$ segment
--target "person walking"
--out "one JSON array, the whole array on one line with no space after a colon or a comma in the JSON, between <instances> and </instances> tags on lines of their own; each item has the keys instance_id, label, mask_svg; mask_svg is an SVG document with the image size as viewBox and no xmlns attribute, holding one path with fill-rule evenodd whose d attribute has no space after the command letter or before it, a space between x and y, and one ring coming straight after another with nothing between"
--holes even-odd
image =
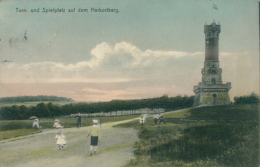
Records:
<instances>
[{"instance_id":1,"label":"person walking","mask_svg":"<svg viewBox=\"0 0 260 167\"><path fill-rule=\"evenodd\" d=\"M100 130L97 125L98 125L98 120L93 120L94 125L92 125L94 126L90 128L87 134L87 139L90 135L91 137L90 150L91 152L90 156L94 155L93 154L93 148L94 150L94 154L96 153L98 144L98 140L102 141L101 140L100 134Z\"/></svg>"},{"instance_id":2,"label":"person walking","mask_svg":"<svg viewBox=\"0 0 260 167\"><path fill-rule=\"evenodd\" d=\"M77 117L77 128L81 127L81 116L79 114Z\"/></svg>"},{"instance_id":3,"label":"person walking","mask_svg":"<svg viewBox=\"0 0 260 167\"><path fill-rule=\"evenodd\" d=\"M63 149L67 143L65 138L66 138L64 134L64 133L63 129L59 129L59 130L55 137L56 141L55 142L59 148L59 150Z\"/></svg>"}]
</instances>

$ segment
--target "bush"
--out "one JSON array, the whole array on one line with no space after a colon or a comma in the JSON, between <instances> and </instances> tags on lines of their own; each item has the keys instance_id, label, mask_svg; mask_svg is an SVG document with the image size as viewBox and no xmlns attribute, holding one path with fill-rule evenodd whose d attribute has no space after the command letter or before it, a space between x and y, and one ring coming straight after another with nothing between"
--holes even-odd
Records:
<instances>
[{"instance_id":1,"label":"bush","mask_svg":"<svg viewBox=\"0 0 260 167\"><path fill-rule=\"evenodd\" d=\"M236 166L243 166L246 164L249 166L256 166L259 162L258 151L259 147L258 142L258 132L256 127L257 123L253 122L249 123L212 123L211 125L197 126L189 128L184 130L184 135L180 139L171 141L170 142L151 149L151 157L152 161L157 162L169 161L176 160L181 160L185 162L190 162L200 160L212 159L216 159L218 163L225 165Z\"/></svg>"},{"instance_id":2,"label":"bush","mask_svg":"<svg viewBox=\"0 0 260 167\"><path fill-rule=\"evenodd\" d=\"M252 93L248 96L246 96L234 97L235 104L246 104L259 103L259 96L258 96L254 93Z\"/></svg>"}]
</instances>

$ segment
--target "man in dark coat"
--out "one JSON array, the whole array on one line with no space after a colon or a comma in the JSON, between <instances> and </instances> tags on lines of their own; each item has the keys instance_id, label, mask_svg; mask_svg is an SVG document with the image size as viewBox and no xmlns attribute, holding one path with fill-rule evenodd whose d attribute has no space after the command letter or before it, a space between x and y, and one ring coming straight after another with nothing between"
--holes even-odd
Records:
<instances>
[{"instance_id":1,"label":"man in dark coat","mask_svg":"<svg viewBox=\"0 0 260 167\"><path fill-rule=\"evenodd\" d=\"M77 128L81 127L81 116L78 115L77 118Z\"/></svg>"}]
</instances>

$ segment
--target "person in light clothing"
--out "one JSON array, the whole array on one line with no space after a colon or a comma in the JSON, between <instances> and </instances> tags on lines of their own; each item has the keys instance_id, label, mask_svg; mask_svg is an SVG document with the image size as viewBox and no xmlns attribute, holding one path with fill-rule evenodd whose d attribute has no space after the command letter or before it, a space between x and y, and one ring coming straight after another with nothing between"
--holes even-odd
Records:
<instances>
[{"instance_id":1,"label":"person in light clothing","mask_svg":"<svg viewBox=\"0 0 260 167\"><path fill-rule=\"evenodd\" d=\"M140 122L141 124L145 123L146 119L144 115L142 113L140 117Z\"/></svg>"},{"instance_id":2,"label":"person in light clothing","mask_svg":"<svg viewBox=\"0 0 260 167\"><path fill-rule=\"evenodd\" d=\"M59 147L59 151L60 150L65 147L67 143L66 142L66 137L65 137L63 129L59 129L59 130L55 137L57 146Z\"/></svg>"},{"instance_id":3,"label":"person in light clothing","mask_svg":"<svg viewBox=\"0 0 260 167\"><path fill-rule=\"evenodd\" d=\"M60 121L57 119L55 119L53 126L53 127L57 128L55 129L63 128L63 126L61 126Z\"/></svg>"},{"instance_id":4,"label":"person in light clothing","mask_svg":"<svg viewBox=\"0 0 260 167\"><path fill-rule=\"evenodd\" d=\"M32 127L36 127L39 128L39 120L38 119L34 119Z\"/></svg>"},{"instance_id":5,"label":"person in light clothing","mask_svg":"<svg viewBox=\"0 0 260 167\"><path fill-rule=\"evenodd\" d=\"M87 139L90 135L91 136L91 140L90 147L91 155L90 153L91 157L93 153L92 152L94 148L94 155L96 152L98 144L98 140L101 140L100 134L100 130L98 126L97 127L98 123L98 120L93 120L94 125L92 125L94 126L90 128L87 134Z\"/></svg>"}]
</instances>

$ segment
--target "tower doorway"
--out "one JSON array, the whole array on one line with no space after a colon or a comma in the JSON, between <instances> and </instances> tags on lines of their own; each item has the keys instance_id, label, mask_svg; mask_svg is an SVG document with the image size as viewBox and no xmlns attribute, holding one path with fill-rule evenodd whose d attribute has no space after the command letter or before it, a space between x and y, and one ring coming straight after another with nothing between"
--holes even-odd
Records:
<instances>
[{"instance_id":1,"label":"tower doorway","mask_svg":"<svg viewBox=\"0 0 260 167\"><path fill-rule=\"evenodd\" d=\"M215 94L213 94L214 102L214 107L216 103L216 99L217 95Z\"/></svg>"}]
</instances>

